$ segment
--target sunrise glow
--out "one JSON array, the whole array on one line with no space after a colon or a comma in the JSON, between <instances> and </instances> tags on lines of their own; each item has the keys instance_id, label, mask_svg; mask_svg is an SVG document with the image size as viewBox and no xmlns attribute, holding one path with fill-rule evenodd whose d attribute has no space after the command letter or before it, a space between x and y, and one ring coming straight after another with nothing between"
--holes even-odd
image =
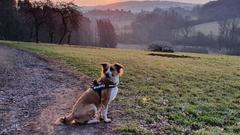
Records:
<instances>
[{"instance_id":1,"label":"sunrise glow","mask_svg":"<svg viewBox=\"0 0 240 135\"><path fill-rule=\"evenodd\" d=\"M101 5L113 3L118 2L129 1L131 0L52 0L56 2L63 1L75 1L73 2L79 5L88 6L90 6ZM209 0L168 0L171 1L185 2L192 3L205 3L211 1ZM143 1L141 0L134 0L137 1Z\"/></svg>"}]
</instances>

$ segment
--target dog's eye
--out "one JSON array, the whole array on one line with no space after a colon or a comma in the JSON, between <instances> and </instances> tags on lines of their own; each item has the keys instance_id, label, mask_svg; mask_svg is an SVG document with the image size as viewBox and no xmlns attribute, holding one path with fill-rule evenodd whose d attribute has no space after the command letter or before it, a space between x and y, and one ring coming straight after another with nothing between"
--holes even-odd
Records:
<instances>
[{"instance_id":1,"label":"dog's eye","mask_svg":"<svg viewBox=\"0 0 240 135\"><path fill-rule=\"evenodd\" d=\"M114 71L114 70L111 66L110 71Z\"/></svg>"}]
</instances>

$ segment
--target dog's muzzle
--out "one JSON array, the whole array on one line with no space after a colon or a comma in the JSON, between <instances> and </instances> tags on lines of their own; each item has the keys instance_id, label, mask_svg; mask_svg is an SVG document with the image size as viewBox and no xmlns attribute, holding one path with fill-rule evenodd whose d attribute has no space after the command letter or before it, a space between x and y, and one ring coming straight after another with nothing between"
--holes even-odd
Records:
<instances>
[{"instance_id":1,"label":"dog's muzzle","mask_svg":"<svg viewBox=\"0 0 240 135\"><path fill-rule=\"evenodd\" d=\"M110 78L110 73L106 73L105 76L108 78Z\"/></svg>"}]
</instances>

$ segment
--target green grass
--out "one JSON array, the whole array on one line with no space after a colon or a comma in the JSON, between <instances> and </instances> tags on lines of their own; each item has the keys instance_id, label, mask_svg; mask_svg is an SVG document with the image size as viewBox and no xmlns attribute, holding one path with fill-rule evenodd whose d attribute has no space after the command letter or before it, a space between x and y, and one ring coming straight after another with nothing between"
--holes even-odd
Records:
<instances>
[{"instance_id":1,"label":"green grass","mask_svg":"<svg viewBox=\"0 0 240 135\"><path fill-rule=\"evenodd\" d=\"M151 131L157 133L157 130L163 130L175 134L198 134L202 135L209 134L240 134L240 57L220 55L209 55L185 53L174 53L177 55L185 55L195 57L201 57L196 59L186 58L167 58L156 56L151 56L147 55L149 52L133 50L119 49L87 48L82 47L64 46L49 45L29 43L25 43L5 42L1 42L17 48L23 49L53 59L60 60L67 64L74 66L80 71L92 77L98 77L100 68L99 63L105 61L114 62L118 62L126 66L125 73L121 80L120 92L115 103L123 106L124 111L133 121L134 125L138 125L142 126L150 131L150 125L156 125L161 122L163 117L167 118L169 124L160 127L159 129ZM130 132L139 132L138 128L132 125L128 126L123 126L117 131Z\"/></svg>"},{"instance_id":2,"label":"green grass","mask_svg":"<svg viewBox=\"0 0 240 135\"><path fill-rule=\"evenodd\" d=\"M127 124L123 124L119 127L114 129L114 131L115 131L121 134L130 134L145 135L152 135L153 133L149 131L147 131L140 127L138 124L134 123L125 123Z\"/></svg>"}]
</instances>

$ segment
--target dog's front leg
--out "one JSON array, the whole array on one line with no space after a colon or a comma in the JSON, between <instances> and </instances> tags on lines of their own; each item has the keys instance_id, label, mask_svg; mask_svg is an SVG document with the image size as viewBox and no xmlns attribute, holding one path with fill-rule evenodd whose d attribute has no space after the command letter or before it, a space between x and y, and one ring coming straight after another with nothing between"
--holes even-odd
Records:
<instances>
[{"instance_id":1,"label":"dog's front leg","mask_svg":"<svg viewBox=\"0 0 240 135\"><path fill-rule=\"evenodd\" d=\"M103 108L102 113L102 117L104 120L104 122L108 123L112 121L110 120L112 119L108 118L107 114L108 116L108 105L107 105Z\"/></svg>"}]
</instances>

